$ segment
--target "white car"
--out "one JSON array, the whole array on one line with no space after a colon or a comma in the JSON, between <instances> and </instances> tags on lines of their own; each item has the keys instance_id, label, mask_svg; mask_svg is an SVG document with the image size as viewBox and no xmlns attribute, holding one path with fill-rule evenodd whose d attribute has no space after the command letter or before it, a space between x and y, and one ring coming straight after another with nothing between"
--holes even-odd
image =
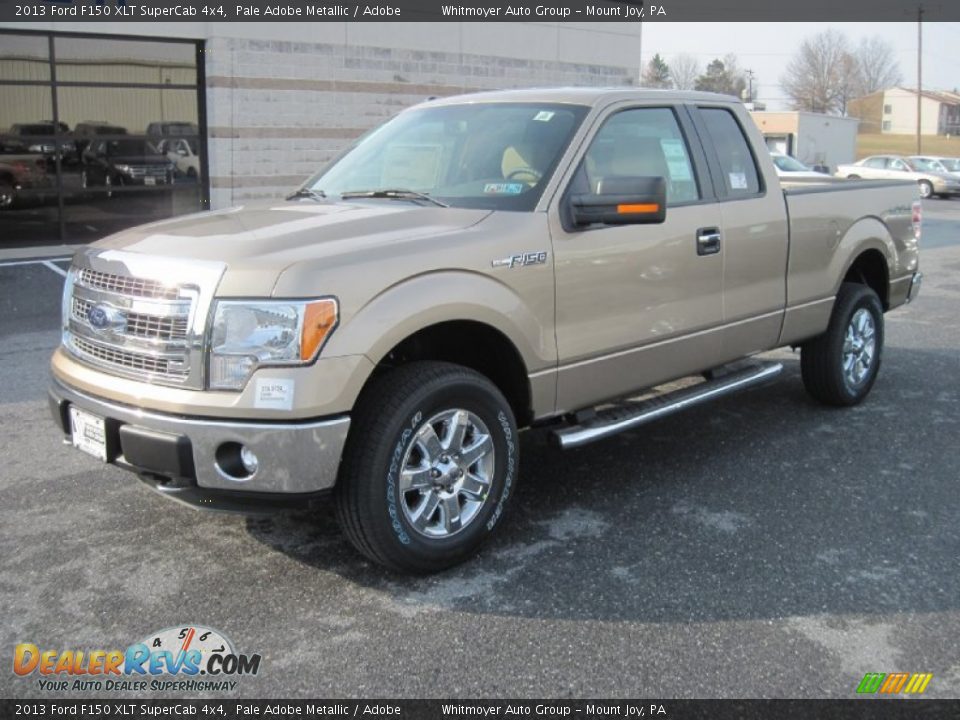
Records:
<instances>
[{"instance_id":1,"label":"white car","mask_svg":"<svg viewBox=\"0 0 960 720\"><path fill-rule=\"evenodd\" d=\"M924 169L907 157L892 155L879 155L865 158L854 163L838 166L836 176L851 179L914 180L918 184L921 197L926 199L936 195L944 197L960 194L960 178L948 173Z\"/></svg>"},{"instance_id":2,"label":"white car","mask_svg":"<svg viewBox=\"0 0 960 720\"><path fill-rule=\"evenodd\" d=\"M197 179L200 175L200 159L197 153L196 141L183 138L172 138L161 141L162 151L175 166L178 173L192 179Z\"/></svg>"},{"instance_id":3,"label":"white car","mask_svg":"<svg viewBox=\"0 0 960 720\"><path fill-rule=\"evenodd\" d=\"M829 175L812 169L808 167L795 158L791 156L775 152L771 152L771 156L778 176L785 180L821 180L830 179Z\"/></svg>"}]
</instances>

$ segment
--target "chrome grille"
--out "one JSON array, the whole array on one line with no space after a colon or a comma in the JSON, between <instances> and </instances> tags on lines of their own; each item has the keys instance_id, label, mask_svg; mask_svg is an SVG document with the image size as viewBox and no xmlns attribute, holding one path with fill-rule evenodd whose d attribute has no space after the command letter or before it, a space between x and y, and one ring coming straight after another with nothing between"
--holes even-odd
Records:
<instances>
[{"instance_id":1,"label":"chrome grille","mask_svg":"<svg viewBox=\"0 0 960 720\"><path fill-rule=\"evenodd\" d=\"M128 313L126 320L126 334L146 338L155 338L161 340L181 340L186 338L188 326L188 317L164 317L141 313Z\"/></svg>"},{"instance_id":2,"label":"chrome grille","mask_svg":"<svg viewBox=\"0 0 960 720\"><path fill-rule=\"evenodd\" d=\"M167 167L162 165L151 165L147 166L130 166L130 174L134 177L150 176L159 177L165 177L167 173Z\"/></svg>"},{"instance_id":3,"label":"chrome grille","mask_svg":"<svg viewBox=\"0 0 960 720\"><path fill-rule=\"evenodd\" d=\"M179 291L177 287L167 285L158 281L134 278L97 271L86 268L79 270L78 281L82 284L93 288L135 297L166 299L178 299Z\"/></svg>"},{"instance_id":4,"label":"chrome grille","mask_svg":"<svg viewBox=\"0 0 960 720\"><path fill-rule=\"evenodd\" d=\"M170 341L187 339L189 317L185 315L173 316L165 316L136 312L127 312L125 319L125 334L142 338ZM89 312L95 303L82 298L72 297L72 317L84 323L89 323Z\"/></svg>"},{"instance_id":5,"label":"chrome grille","mask_svg":"<svg viewBox=\"0 0 960 720\"><path fill-rule=\"evenodd\" d=\"M69 339L69 344L75 353L82 357L114 368L163 376L187 377L188 368L184 367L176 369L172 368L169 359L130 351L91 341L74 335Z\"/></svg>"}]
</instances>

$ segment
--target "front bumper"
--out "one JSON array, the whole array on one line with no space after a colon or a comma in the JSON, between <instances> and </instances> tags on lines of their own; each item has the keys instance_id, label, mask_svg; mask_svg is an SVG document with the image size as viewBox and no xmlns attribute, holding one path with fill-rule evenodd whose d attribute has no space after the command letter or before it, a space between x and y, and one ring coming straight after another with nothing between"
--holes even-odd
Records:
<instances>
[{"instance_id":1,"label":"front bumper","mask_svg":"<svg viewBox=\"0 0 960 720\"><path fill-rule=\"evenodd\" d=\"M285 507L302 507L311 499L324 494L334 487L350 421L348 416L296 422L232 421L162 414L93 397L54 380L49 392L50 407L56 422L69 441L71 430L69 407L73 406L104 419L108 462L136 472L156 490L167 496L195 506L211 509L252 512L266 512ZM225 460L224 447L248 447L258 457L258 468L250 475L241 479Z\"/></svg>"}]
</instances>

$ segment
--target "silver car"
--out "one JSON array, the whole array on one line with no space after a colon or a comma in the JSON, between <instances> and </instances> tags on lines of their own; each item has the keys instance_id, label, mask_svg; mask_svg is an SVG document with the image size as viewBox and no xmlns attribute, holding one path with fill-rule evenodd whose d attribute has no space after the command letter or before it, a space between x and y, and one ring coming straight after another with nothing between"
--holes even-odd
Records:
<instances>
[{"instance_id":1,"label":"silver car","mask_svg":"<svg viewBox=\"0 0 960 720\"><path fill-rule=\"evenodd\" d=\"M952 175L956 177L960 178L960 158L955 158L939 156L911 156L910 160L915 162L923 169L932 169L936 171Z\"/></svg>"},{"instance_id":2,"label":"silver car","mask_svg":"<svg viewBox=\"0 0 960 720\"><path fill-rule=\"evenodd\" d=\"M865 158L854 163L839 166L836 175L841 178L854 179L913 179L918 183L921 197L960 195L960 179L948 173L925 168L911 158L895 155L878 155Z\"/></svg>"}]
</instances>

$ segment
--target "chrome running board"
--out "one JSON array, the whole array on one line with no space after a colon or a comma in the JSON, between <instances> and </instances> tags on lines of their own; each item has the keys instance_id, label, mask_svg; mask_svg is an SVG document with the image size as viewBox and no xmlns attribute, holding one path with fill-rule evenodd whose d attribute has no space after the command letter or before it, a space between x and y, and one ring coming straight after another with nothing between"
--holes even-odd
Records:
<instances>
[{"instance_id":1,"label":"chrome running board","mask_svg":"<svg viewBox=\"0 0 960 720\"><path fill-rule=\"evenodd\" d=\"M561 449L570 449L600 440L703 403L752 387L769 382L781 374L784 366L780 363L754 363L747 367L697 384L635 402L626 401L599 411L593 416L576 425L568 426L552 431L551 438Z\"/></svg>"}]
</instances>

